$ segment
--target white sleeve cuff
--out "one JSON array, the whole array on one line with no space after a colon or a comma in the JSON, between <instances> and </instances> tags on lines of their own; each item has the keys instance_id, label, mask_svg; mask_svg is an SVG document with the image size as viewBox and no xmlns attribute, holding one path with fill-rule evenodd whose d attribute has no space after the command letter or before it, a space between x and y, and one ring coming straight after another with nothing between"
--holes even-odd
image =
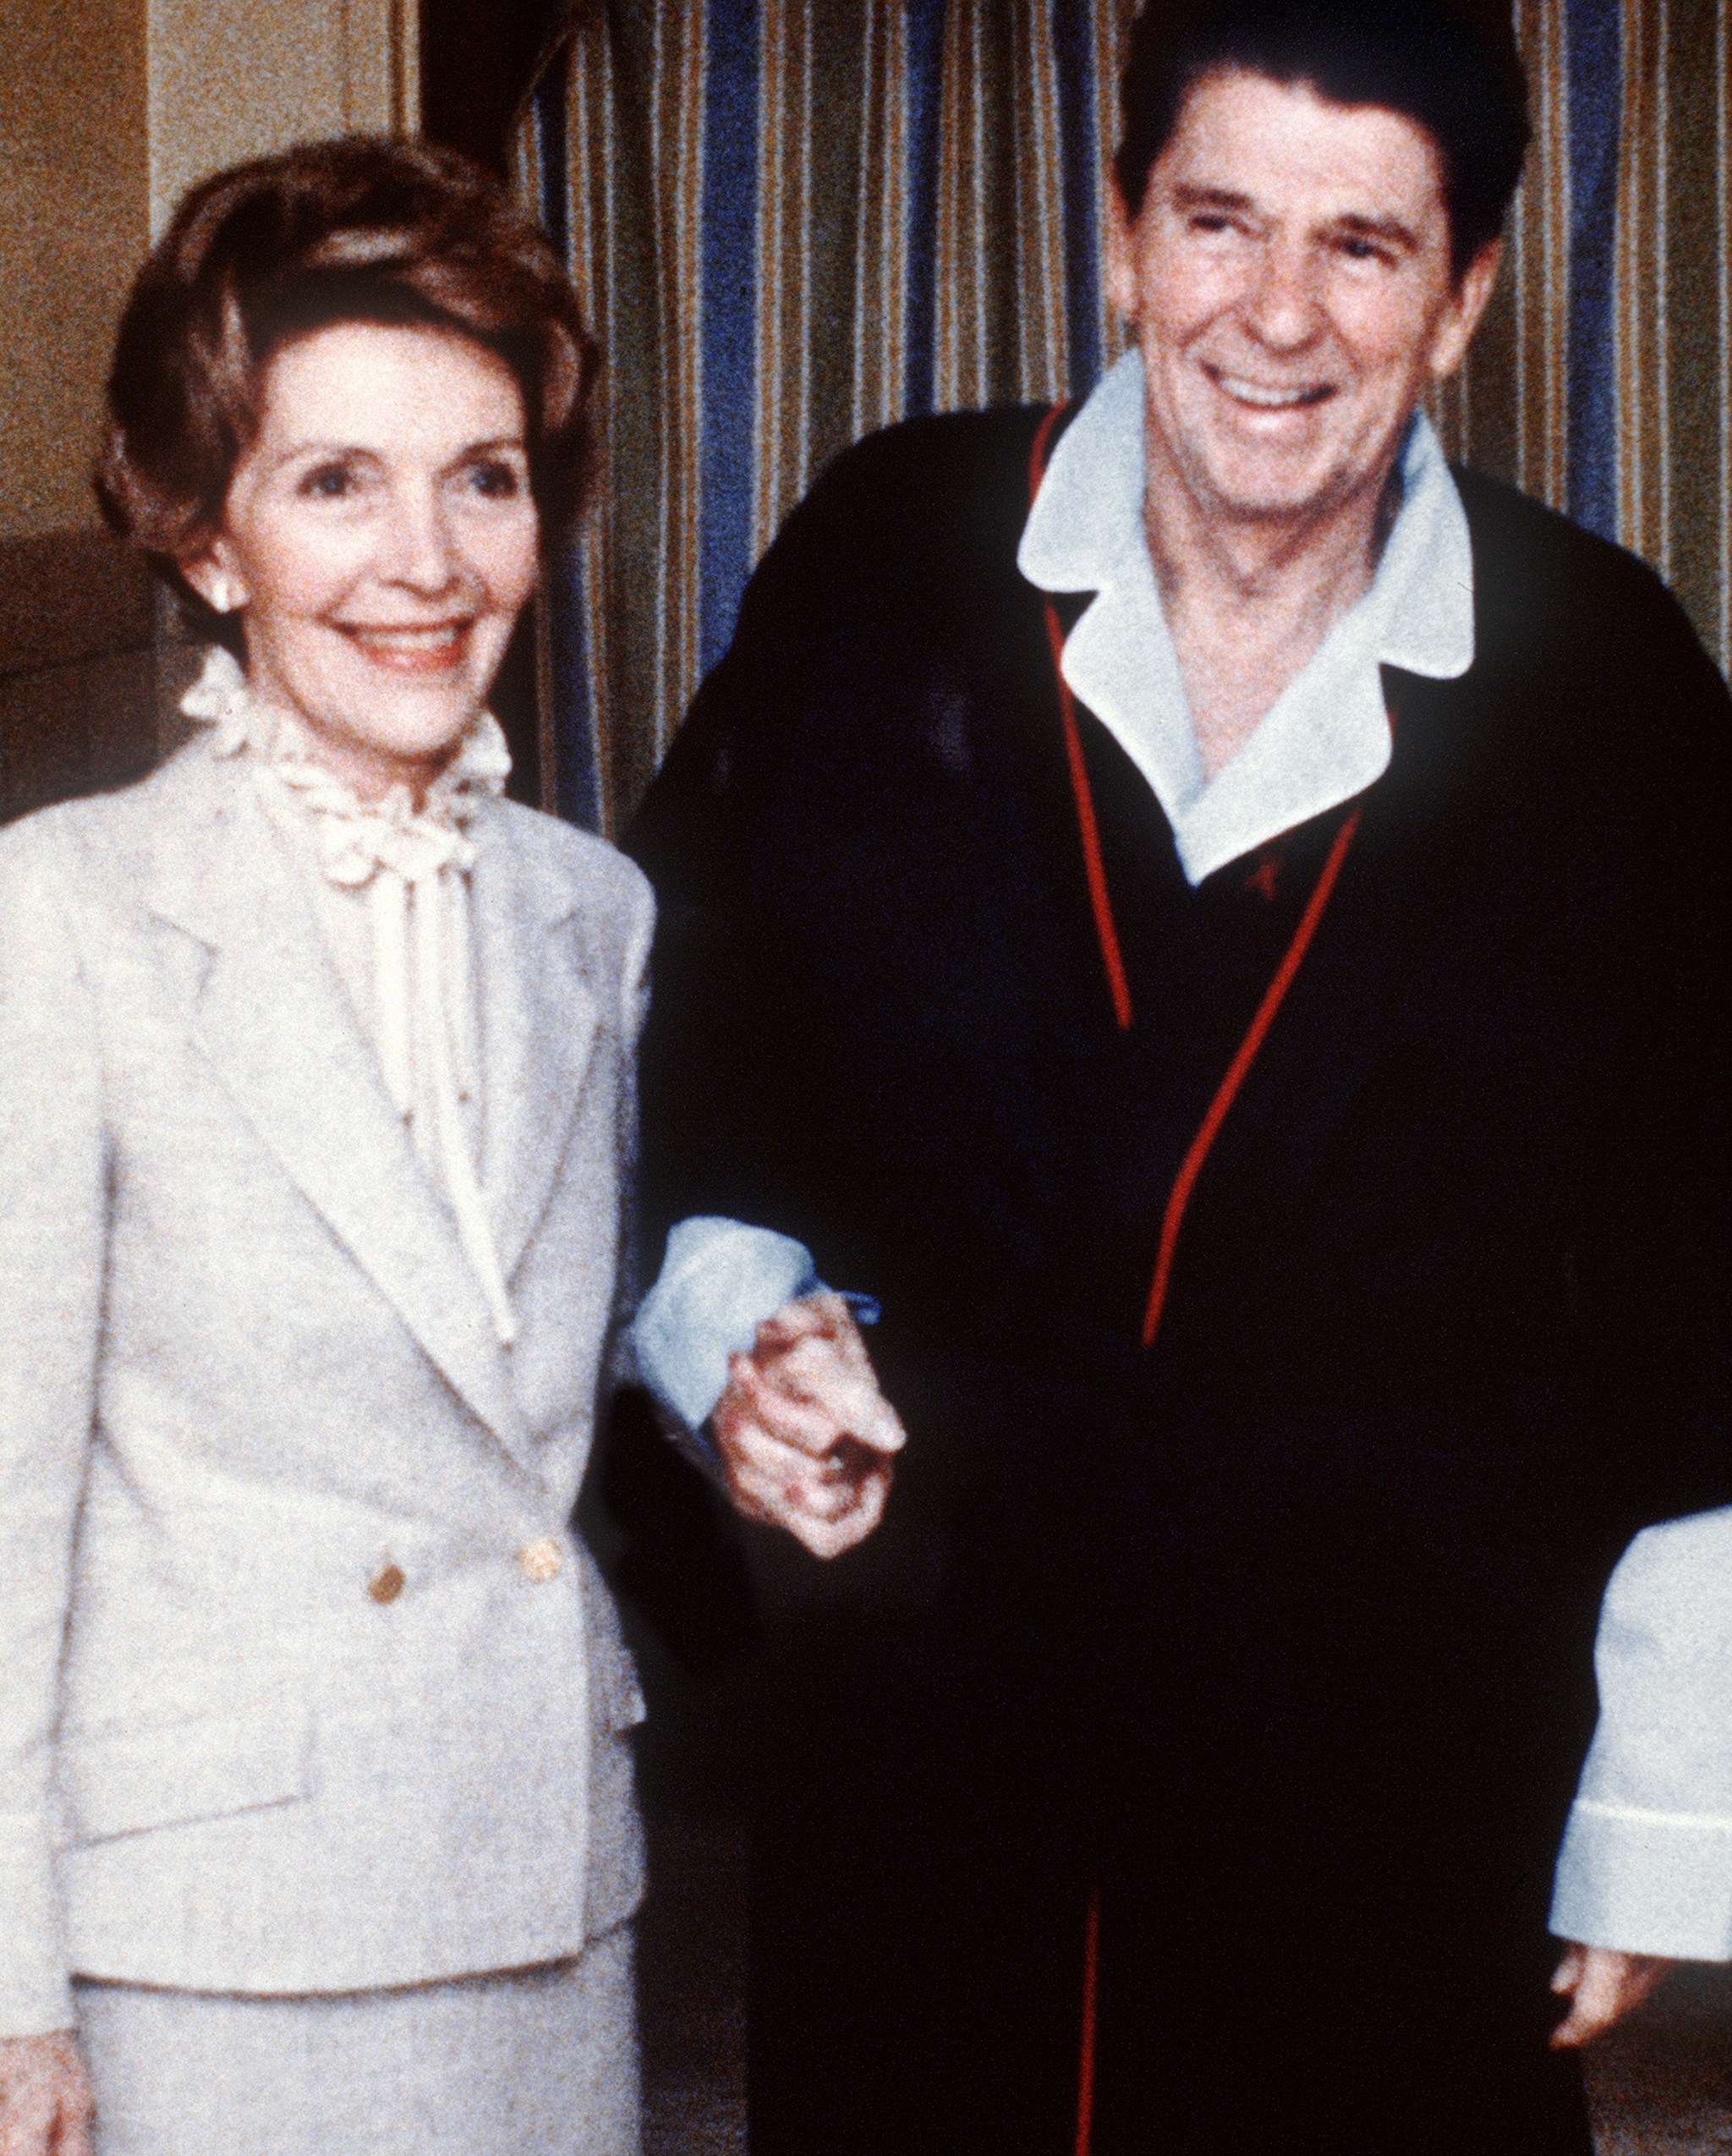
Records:
<instances>
[{"instance_id":1,"label":"white sleeve cuff","mask_svg":"<svg viewBox=\"0 0 1732 2156\"><path fill-rule=\"evenodd\" d=\"M1624 1950L1705 1960L1732 1960L1732 1508L1669 1522L1637 1535L1615 1569L1603 1599L1595 1656L1601 1713L1559 1860L1550 1928L1563 1937Z\"/></svg>"},{"instance_id":2,"label":"white sleeve cuff","mask_svg":"<svg viewBox=\"0 0 1732 2156\"><path fill-rule=\"evenodd\" d=\"M1561 1938L1631 1952L1703 1961L1732 1961L1732 1819L1707 1814L1669 1813L1592 1799L1579 1799L1571 1810L1557 1868L1549 1928Z\"/></svg>"}]
</instances>

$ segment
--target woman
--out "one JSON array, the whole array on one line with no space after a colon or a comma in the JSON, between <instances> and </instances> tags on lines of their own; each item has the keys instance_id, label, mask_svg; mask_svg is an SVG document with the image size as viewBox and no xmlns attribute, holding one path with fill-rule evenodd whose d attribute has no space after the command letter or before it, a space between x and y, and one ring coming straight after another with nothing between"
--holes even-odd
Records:
<instances>
[{"instance_id":1,"label":"woman","mask_svg":"<svg viewBox=\"0 0 1732 2156\"><path fill-rule=\"evenodd\" d=\"M567 1523L586 1457L612 1308L617 1219L650 905L641 878L606 846L500 798L509 759L484 701L550 533L583 496L590 353L572 294L546 243L480 173L435 149L359 140L300 149L217 176L191 194L140 276L120 329L98 485L107 510L191 606L214 649L186 707L197 737L142 785L27 819L0 849L0 2150L122 2156L630 2151L638 2144L629 1934L642 1870L626 1732L642 1707L606 1591Z\"/></svg>"}]
</instances>

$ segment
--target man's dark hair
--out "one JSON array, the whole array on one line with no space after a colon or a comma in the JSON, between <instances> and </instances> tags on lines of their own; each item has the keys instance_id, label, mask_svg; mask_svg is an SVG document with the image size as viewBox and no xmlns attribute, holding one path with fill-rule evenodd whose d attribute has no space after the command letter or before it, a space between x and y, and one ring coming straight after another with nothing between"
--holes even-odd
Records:
<instances>
[{"instance_id":1,"label":"man's dark hair","mask_svg":"<svg viewBox=\"0 0 1732 2156\"><path fill-rule=\"evenodd\" d=\"M1425 129L1442 158L1454 274L1458 277L1484 244L1498 235L1520 174L1528 138L1526 84L1505 0L1148 0L1132 28L1122 85L1122 134L1113 167L1126 207L1134 217L1142 206L1150 171L1173 134L1187 96L1206 74L1227 68L1250 70L1284 85L1305 84L1329 102L1392 109Z\"/></svg>"}]
</instances>

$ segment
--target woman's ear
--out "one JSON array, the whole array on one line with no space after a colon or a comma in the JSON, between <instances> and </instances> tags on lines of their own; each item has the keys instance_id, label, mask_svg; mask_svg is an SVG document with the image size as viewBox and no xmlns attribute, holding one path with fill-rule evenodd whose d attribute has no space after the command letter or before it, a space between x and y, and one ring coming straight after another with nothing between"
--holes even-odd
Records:
<instances>
[{"instance_id":1,"label":"woman's ear","mask_svg":"<svg viewBox=\"0 0 1732 2156\"><path fill-rule=\"evenodd\" d=\"M217 614L228 614L245 606L249 595L239 579L226 563L222 540L218 540L205 552L178 565L185 581Z\"/></svg>"}]
</instances>

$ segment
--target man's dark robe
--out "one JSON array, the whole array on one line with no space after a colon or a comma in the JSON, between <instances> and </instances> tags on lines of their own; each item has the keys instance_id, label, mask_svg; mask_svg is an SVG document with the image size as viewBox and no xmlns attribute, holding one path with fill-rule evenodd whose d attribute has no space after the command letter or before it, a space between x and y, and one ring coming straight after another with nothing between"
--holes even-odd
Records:
<instances>
[{"instance_id":1,"label":"man's dark robe","mask_svg":"<svg viewBox=\"0 0 1732 2156\"><path fill-rule=\"evenodd\" d=\"M1170 1192L1351 810L1345 805L1187 887L1160 806L1116 743L1085 711L1081 738L1132 1019L1117 1020L1089 892L1040 596L1016 570L1036 413L916 421L851 452L792 517L751 584L731 654L705 685L632 837L662 905L643 1084L650 1236L688 1213L722 1213L802 1237L826 1278L883 1299L873 1354L909 1433L883 1529L829 1567L760 1539L771 1601L754 1880L753 2156L1072 2149L1088 1906L1099 1908L1093 2137L1095 2153L1534 2156L1586 2148L1573 2071L1547 2054L1549 1867L1593 1714L1590 1651L1599 1588L1636 1528L1732 1496L1724 1440L1732 738L1725 689L1674 603L1645 567L1499 486L1461 475L1475 557L1476 661L1457 682L1384 672L1394 738L1301 966L1194 1183L1154 1346L1138 1338Z\"/></svg>"}]
</instances>

